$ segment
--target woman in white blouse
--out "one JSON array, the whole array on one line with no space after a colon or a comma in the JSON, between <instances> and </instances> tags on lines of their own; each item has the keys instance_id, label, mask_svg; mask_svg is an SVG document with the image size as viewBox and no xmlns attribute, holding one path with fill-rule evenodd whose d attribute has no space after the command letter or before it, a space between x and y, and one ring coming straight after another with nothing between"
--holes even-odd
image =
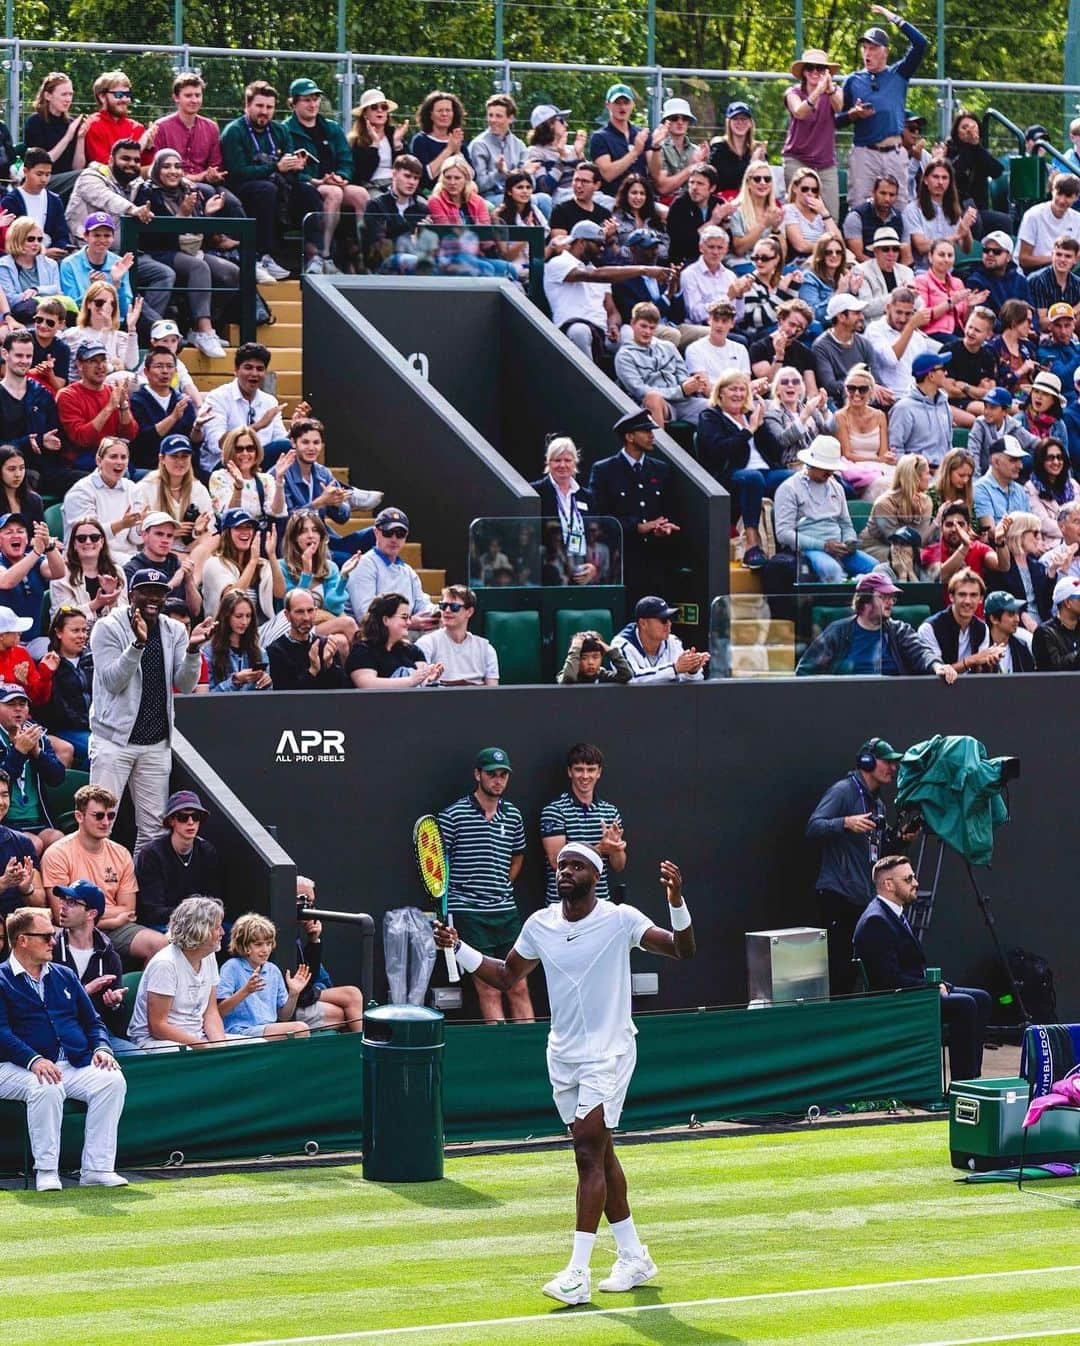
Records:
<instances>
[{"instance_id":1,"label":"woman in white blouse","mask_svg":"<svg viewBox=\"0 0 1080 1346\"><path fill-rule=\"evenodd\" d=\"M206 487L195 478L192 465L192 445L184 435L174 434L165 436L161 443L157 469L150 472L137 483L133 495L133 505L147 510L151 513L164 512L178 524L172 547L174 551L205 555L214 545L214 512L212 500ZM134 528L129 535L136 546L141 546L141 534Z\"/></svg>"},{"instance_id":2,"label":"woman in white blouse","mask_svg":"<svg viewBox=\"0 0 1080 1346\"><path fill-rule=\"evenodd\" d=\"M221 441L222 466L210 474L209 489L215 512L219 517L230 509L242 509L254 519L282 517L287 514L283 484L285 474L296 459L295 448L278 457L273 473L259 471L264 455L263 448L256 434L248 427L241 427L228 432Z\"/></svg>"},{"instance_id":3,"label":"woman in white blouse","mask_svg":"<svg viewBox=\"0 0 1080 1346\"><path fill-rule=\"evenodd\" d=\"M91 332L102 341L108 354L111 374L137 370L140 363L137 326L142 307L142 296L136 298L129 309L123 329L120 324L118 295L114 286L107 281L93 281L84 294L75 326L64 330L63 338L74 353Z\"/></svg>"}]
</instances>

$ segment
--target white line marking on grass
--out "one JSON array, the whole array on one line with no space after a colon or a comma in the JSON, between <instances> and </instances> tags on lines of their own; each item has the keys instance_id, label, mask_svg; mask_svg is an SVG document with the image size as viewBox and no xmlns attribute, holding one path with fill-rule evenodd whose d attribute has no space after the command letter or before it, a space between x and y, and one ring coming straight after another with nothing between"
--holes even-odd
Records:
<instances>
[{"instance_id":1,"label":"white line marking on grass","mask_svg":"<svg viewBox=\"0 0 1080 1346\"><path fill-rule=\"evenodd\" d=\"M915 1346L993 1346L998 1343L1005 1343L1018 1341L1036 1342L1053 1338L1073 1337L1080 1336L1080 1328L1050 1329L1040 1332L1029 1332L972 1338L943 1340L939 1341L919 1343Z\"/></svg>"},{"instance_id":2,"label":"white line marking on grass","mask_svg":"<svg viewBox=\"0 0 1080 1346\"><path fill-rule=\"evenodd\" d=\"M802 1298L982 1281L1056 1275L1080 1272L1080 1264L1053 1267L1022 1269L820 1287L610 1308L595 1306L583 1313L569 1314L556 1310L546 1314L527 1314L494 1319L467 1320L326 1334L251 1340L233 1343L227 1346L315 1346L319 1343L346 1342L470 1329L495 1328L525 1324L540 1325L579 1322L594 1315L608 1317L717 1306L727 1306ZM917 1346L974 1346L978 1344L1040 1339L1080 1333L1079 1328L1042 1332L969 1339L965 1341L921 1343Z\"/></svg>"}]
</instances>

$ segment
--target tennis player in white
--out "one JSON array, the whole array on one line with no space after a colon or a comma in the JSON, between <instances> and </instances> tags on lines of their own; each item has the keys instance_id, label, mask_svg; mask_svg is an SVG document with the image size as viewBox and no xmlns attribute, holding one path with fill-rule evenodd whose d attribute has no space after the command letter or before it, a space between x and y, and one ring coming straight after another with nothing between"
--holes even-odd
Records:
<instances>
[{"instance_id":1,"label":"tennis player in white","mask_svg":"<svg viewBox=\"0 0 1080 1346\"><path fill-rule=\"evenodd\" d=\"M561 901L529 916L505 961L488 958L459 940L454 929L435 923L436 944L454 949L459 966L491 985L506 991L543 963L552 1013L546 1059L558 1115L572 1130L578 1174L576 1228L569 1265L543 1287L545 1294L571 1306L591 1301L590 1262L601 1214L607 1215L618 1253L611 1274L597 1285L600 1291L626 1291L655 1277L658 1269L639 1238L628 1206L626 1177L613 1148L612 1131L618 1124L636 1061L635 1030L631 1014L630 949L635 948L681 960L695 956L695 942L690 917L682 896L682 875L674 862L661 861L660 878L670 908L672 931L662 930L637 908L598 900L594 889L604 861L586 843L570 842L558 852L555 884Z\"/></svg>"}]
</instances>

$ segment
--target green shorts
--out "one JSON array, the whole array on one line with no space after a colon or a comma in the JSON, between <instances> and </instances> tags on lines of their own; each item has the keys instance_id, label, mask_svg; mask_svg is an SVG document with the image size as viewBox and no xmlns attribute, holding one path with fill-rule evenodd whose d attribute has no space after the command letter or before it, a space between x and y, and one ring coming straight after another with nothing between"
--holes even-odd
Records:
<instances>
[{"instance_id":1,"label":"green shorts","mask_svg":"<svg viewBox=\"0 0 1080 1346\"><path fill-rule=\"evenodd\" d=\"M522 927L521 919L516 910L511 911L479 912L473 911L453 913L453 924L463 940L481 953L497 959L505 959Z\"/></svg>"}]
</instances>

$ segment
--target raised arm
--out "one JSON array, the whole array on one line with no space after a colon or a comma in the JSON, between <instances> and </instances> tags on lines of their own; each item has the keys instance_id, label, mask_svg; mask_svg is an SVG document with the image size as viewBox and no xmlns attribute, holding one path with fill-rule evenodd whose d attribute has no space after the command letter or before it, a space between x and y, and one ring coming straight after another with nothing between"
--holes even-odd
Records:
<instances>
[{"instance_id":1,"label":"raised arm","mask_svg":"<svg viewBox=\"0 0 1080 1346\"><path fill-rule=\"evenodd\" d=\"M668 931L656 926L650 927L641 938L640 947L645 951L680 960L694 958L696 951L696 943L689 913L683 898L681 872L674 862L663 860L660 865L660 882L665 891L670 911L672 930Z\"/></svg>"}]
</instances>

